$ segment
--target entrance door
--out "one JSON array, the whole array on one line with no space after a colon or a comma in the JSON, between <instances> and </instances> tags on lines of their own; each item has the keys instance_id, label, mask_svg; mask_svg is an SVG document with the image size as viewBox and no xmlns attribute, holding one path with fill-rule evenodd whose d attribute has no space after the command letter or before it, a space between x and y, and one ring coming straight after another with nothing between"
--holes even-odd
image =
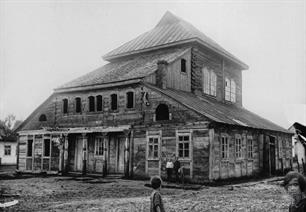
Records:
<instances>
[{"instance_id":1,"label":"entrance door","mask_svg":"<svg viewBox=\"0 0 306 212\"><path fill-rule=\"evenodd\" d=\"M76 137L75 144L76 144L75 147L75 170L78 171L82 171L82 156L83 142L82 137Z\"/></svg>"},{"instance_id":2,"label":"entrance door","mask_svg":"<svg viewBox=\"0 0 306 212\"><path fill-rule=\"evenodd\" d=\"M111 173L124 173L124 138L115 134L109 136L109 148L108 167L108 172Z\"/></svg>"}]
</instances>

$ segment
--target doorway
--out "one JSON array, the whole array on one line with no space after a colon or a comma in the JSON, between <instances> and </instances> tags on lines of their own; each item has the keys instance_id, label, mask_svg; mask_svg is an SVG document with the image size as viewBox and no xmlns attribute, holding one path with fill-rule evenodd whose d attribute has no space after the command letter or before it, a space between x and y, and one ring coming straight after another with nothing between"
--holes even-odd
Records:
<instances>
[{"instance_id":1,"label":"doorway","mask_svg":"<svg viewBox=\"0 0 306 212\"><path fill-rule=\"evenodd\" d=\"M114 173L118 174L117 173L123 174L124 172L124 147L125 139L123 136L114 133L109 135L109 145L108 150L109 148L108 161L108 173L114 174Z\"/></svg>"}]
</instances>

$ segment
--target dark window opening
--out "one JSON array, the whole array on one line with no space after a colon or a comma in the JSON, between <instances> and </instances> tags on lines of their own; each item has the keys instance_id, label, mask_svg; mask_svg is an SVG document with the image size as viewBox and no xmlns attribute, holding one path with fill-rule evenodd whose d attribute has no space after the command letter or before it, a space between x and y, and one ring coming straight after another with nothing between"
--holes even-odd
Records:
<instances>
[{"instance_id":1,"label":"dark window opening","mask_svg":"<svg viewBox=\"0 0 306 212\"><path fill-rule=\"evenodd\" d=\"M76 111L75 109L76 113L80 113L81 111L81 98L77 97L78 98L75 98L76 109L75 107Z\"/></svg>"},{"instance_id":2,"label":"dark window opening","mask_svg":"<svg viewBox=\"0 0 306 212\"><path fill-rule=\"evenodd\" d=\"M68 99L63 99L63 112L64 114L68 113Z\"/></svg>"},{"instance_id":3,"label":"dark window opening","mask_svg":"<svg viewBox=\"0 0 306 212\"><path fill-rule=\"evenodd\" d=\"M87 99L89 99L89 111L91 112L95 111L95 100L93 96L91 96Z\"/></svg>"},{"instance_id":4,"label":"dark window opening","mask_svg":"<svg viewBox=\"0 0 306 212\"><path fill-rule=\"evenodd\" d=\"M33 140L28 140L27 145L27 157L31 157L32 155Z\"/></svg>"},{"instance_id":5,"label":"dark window opening","mask_svg":"<svg viewBox=\"0 0 306 212\"><path fill-rule=\"evenodd\" d=\"M117 100L117 94L112 94L111 97L111 110L117 110L118 109Z\"/></svg>"},{"instance_id":6,"label":"dark window opening","mask_svg":"<svg viewBox=\"0 0 306 212\"><path fill-rule=\"evenodd\" d=\"M40 122L47 121L46 115L45 114L41 114L39 118L39 120Z\"/></svg>"},{"instance_id":7,"label":"dark window opening","mask_svg":"<svg viewBox=\"0 0 306 212\"><path fill-rule=\"evenodd\" d=\"M129 108L133 108L134 106L134 93L132 92L127 92L126 96L127 102L127 103L126 107Z\"/></svg>"},{"instance_id":8,"label":"dark window opening","mask_svg":"<svg viewBox=\"0 0 306 212\"><path fill-rule=\"evenodd\" d=\"M97 110L98 111L102 111L102 102L103 104L102 100L102 96L101 95L97 95L99 96L96 96Z\"/></svg>"},{"instance_id":9,"label":"dark window opening","mask_svg":"<svg viewBox=\"0 0 306 212\"><path fill-rule=\"evenodd\" d=\"M186 60L185 59L181 59L181 72L187 73L186 72Z\"/></svg>"},{"instance_id":10,"label":"dark window opening","mask_svg":"<svg viewBox=\"0 0 306 212\"><path fill-rule=\"evenodd\" d=\"M49 157L50 155L50 139L44 139L44 149L43 154L45 157Z\"/></svg>"},{"instance_id":11,"label":"dark window opening","mask_svg":"<svg viewBox=\"0 0 306 212\"><path fill-rule=\"evenodd\" d=\"M155 113L156 115L156 121L163 120L169 120L169 111L168 106L164 104L160 104L156 109Z\"/></svg>"}]
</instances>

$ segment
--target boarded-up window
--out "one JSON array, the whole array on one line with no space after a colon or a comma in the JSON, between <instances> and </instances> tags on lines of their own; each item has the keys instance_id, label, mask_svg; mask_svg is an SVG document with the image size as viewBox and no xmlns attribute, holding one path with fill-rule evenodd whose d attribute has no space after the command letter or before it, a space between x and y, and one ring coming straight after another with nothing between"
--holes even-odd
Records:
<instances>
[{"instance_id":1,"label":"boarded-up window","mask_svg":"<svg viewBox=\"0 0 306 212\"><path fill-rule=\"evenodd\" d=\"M228 159L229 157L229 148L228 137L224 136L222 136L221 139L221 158L224 159Z\"/></svg>"},{"instance_id":2,"label":"boarded-up window","mask_svg":"<svg viewBox=\"0 0 306 212\"><path fill-rule=\"evenodd\" d=\"M11 145L5 145L4 148L4 155L6 156L10 156L11 154Z\"/></svg>"},{"instance_id":3,"label":"boarded-up window","mask_svg":"<svg viewBox=\"0 0 306 212\"><path fill-rule=\"evenodd\" d=\"M148 144L148 159L159 159L159 137L149 137Z\"/></svg>"},{"instance_id":4,"label":"boarded-up window","mask_svg":"<svg viewBox=\"0 0 306 212\"><path fill-rule=\"evenodd\" d=\"M127 103L126 101L126 107L129 108L134 108L134 93L132 92L127 92L126 95L126 99Z\"/></svg>"},{"instance_id":5,"label":"boarded-up window","mask_svg":"<svg viewBox=\"0 0 306 212\"><path fill-rule=\"evenodd\" d=\"M76 113L80 113L81 111L81 99L82 98L79 97L75 98L75 111Z\"/></svg>"},{"instance_id":6,"label":"boarded-up window","mask_svg":"<svg viewBox=\"0 0 306 212\"><path fill-rule=\"evenodd\" d=\"M118 109L117 100L117 94L112 94L111 97L111 110L117 110Z\"/></svg>"},{"instance_id":7,"label":"boarded-up window","mask_svg":"<svg viewBox=\"0 0 306 212\"><path fill-rule=\"evenodd\" d=\"M103 100L101 95L99 95L97 96L96 97L97 111L102 111L103 107L102 108L103 102Z\"/></svg>"},{"instance_id":8,"label":"boarded-up window","mask_svg":"<svg viewBox=\"0 0 306 212\"><path fill-rule=\"evenodd\" d=\"M230 80L227 78L225 78L225 100L230 101L230 92L231 94L230 89Z\"/></svg>"},{"instance_id":9,"label":"boarded-up window","mask_svg":"<svg viewBox=\"0 0 306 212\"><path fill-rule=\"evenodd\" d=\"M68 113L68 99L63 99L63 113L66 114Z\"/></svg>"},{"instance_id":10,"label":"boarded-up window","mask_svg":"<svg viewBox=\"0 0 306 212\"><path fill-rule=\"evenodd\" d=\"M239 137L235 139L235 153L236 159L238 159L242 158L242 147L241 138Z\"/></svg>"},{"instance_id":11,"label":"boarded-up window","mask_svg":"<svg viewBox=\"0 0 306 212\"><path fill-rule=\"evenodd\" d=\"M186 73L186 60L185 59L181 59L181 72Z\"/></svg>"},{"instance_id":12,"label":"boarded-up window","mask_svg":"<svg viewBox=\"0 0 306 212\"><path fill-rule=\"evenodd\" d=\"M93 96L89 96L91 97L88 97L89 101L89 112L94 112L95 110L95 98Z\"/></svg>"},{"instance_id":13,"label":"boarded-up window","mask_svg":"<svg viewBox=\"0 0 306 212\"><path fill-rule=\"evenodd\" d=\"M190 156L190 136L188 135L178 135L178 157L181 158L189 158Z\"/></svg>"},{"instance_id":14,"label":"boarded-up window","mask_svg":"<svg viewBox=\"0 0 306 212\"><path fill-rule=\"evenodd\" d=\"M28 140L27 143L27 157L31 157L32 155L33 141L34 140Z\"/></svg>"},{"instance_id":15,"label":"boarded-up window","mask_svg":"<svg viewBox=\"0 0 306 212\"><path fill-rule=\"evenodd\" d=\"M43 156L46 157L50 157L51 153L50 155L50 148L51 150L50 145L50 139L44 139L43 148Z\"/></svg>"},{"instance_id":16,"label":"boarded-up window","mask_svg":"<svg viewBox=\"0 0 306 212\"><path fill-rule=\"evenodd\" d=\"M253 140L250 138L248 138L247 141L247 152L248 158L253 158Z\"/></svg>"},{"instance_id":17,"label":"boarded-up window","mask_svg":"<svg viewBox=\"0 0 306 212\"><path fill-rule=\"evenodd\" d=\"M98 156L102 156L103 154L104 149L103 144L103 138L101 137L96 137L95 142L95 155Z\"/></svg>"}]
</instances>

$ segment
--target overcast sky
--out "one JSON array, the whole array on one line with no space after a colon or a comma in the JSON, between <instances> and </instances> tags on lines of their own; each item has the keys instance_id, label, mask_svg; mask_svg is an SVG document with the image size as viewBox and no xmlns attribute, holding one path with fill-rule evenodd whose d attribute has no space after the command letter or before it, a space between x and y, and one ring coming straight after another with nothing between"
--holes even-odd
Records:
<instances>
[{"instance_id":1,"label":"overcast sky","mask_svg":"<svg viewBox=\"0 0 306 212\"><path fill-rule=\"evenodd\" d=\"M15 114L18 119L24 119L52 93L53 89L106 63L101 57L111 50L153 28L158 22L167 10L192 24L223 47L249 65L249 70L243 71L243 106L287 129L296 120L306 125L306 4L304 0L270 1L168 1L164 3L160 1L58 1L6 1L0 0L0 119L11 113Z\"/></svg>"}]
</instances>

